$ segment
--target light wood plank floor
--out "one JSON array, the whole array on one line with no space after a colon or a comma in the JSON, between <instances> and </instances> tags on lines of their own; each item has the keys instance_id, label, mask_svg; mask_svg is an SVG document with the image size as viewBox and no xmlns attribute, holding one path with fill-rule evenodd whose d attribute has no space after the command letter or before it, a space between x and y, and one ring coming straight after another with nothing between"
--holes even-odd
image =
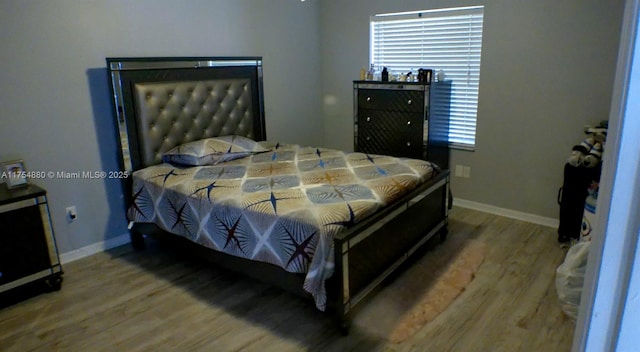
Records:
<instances>
[{"instance_id":1,"label":"light wood plank floor","mask_svg":"<svg viewBox=\"0 0 640 352\"><path fill-rule=\"evenodd\" d=\"M561 313L555 289L555 269L563 260L566 250L558 247L555 229L455 207L450 214L450 237L472 238L487 243L489 251L476 277L458 299L443 313L402 344L390 344L375 338L355 326L348 337L340 337L331 318L316 311L312 303L270 286L187 259L151 244L144 252L137 253L124 246L67 264L61 291L39 295L0 310L0 351L238 351L570 351L575 324Z\"/></svg>"}]
</instances>

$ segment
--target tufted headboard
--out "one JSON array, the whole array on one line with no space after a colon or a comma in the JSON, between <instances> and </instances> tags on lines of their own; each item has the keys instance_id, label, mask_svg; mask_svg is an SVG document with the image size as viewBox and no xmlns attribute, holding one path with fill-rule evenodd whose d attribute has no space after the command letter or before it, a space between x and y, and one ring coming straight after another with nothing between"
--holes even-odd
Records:
<instances>
[{"instance_id":1,"label":"tufted headboard","mask_svg":"<svg viewBox=\"0 0 640 352\"><path fill-rule=\"evenodd\" d=\"M107 66L111 84L113 109L118 128L121 145L123 170L131 172L161 162L163 153L178 145L203 138L235 134L261 141L266 138L264 114L262 74L262 59L258 57L197 57L193 58L107 58Z\"/></svg>"}]
</instances>

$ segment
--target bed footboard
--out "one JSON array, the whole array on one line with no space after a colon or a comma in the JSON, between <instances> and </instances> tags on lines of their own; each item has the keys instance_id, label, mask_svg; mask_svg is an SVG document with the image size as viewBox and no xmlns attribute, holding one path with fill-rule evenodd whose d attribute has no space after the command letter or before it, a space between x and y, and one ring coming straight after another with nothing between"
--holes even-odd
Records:
<instances>
[{"instance_id":1,"label":"bed footboard","mask_svg":"<svg viewBox=\"0 0 640 352\"><path fill-rule=\"evenodd\" d=\"M448 217L449 173L447 169L429 183L422 187L418 194L413 193L394 206L336 237L335 244L335 255L337 272L330 284L332 298L342 334L348 333L350 318L354 307L366 297L417 250L437 233L444 239L447 233Z\"/></svg>"},{"instance_id":2,"label":"bed footboard","mask_svg":"<svg viewBox=\"0 0 640 352\"><path fill-rule=\"evenodd\" d=\"M346 335L356 307L366 298L390 275L415 253L424 244L435 235L446 236L448 223L449 172L446 170L418 190L405 197L400 201L337 236L334 240L336 271L332 277L327 281L328 305L335 313L341 332ZM271 264L251 261L212 250L194 243L182 237L170 234L149 223L135 223L130 231L134 249L144 249L144 234L171 243L171 248L185 250L189 255L244 274L257 280L277 286L302 297L312 298L303 288L304 275L289 273Z\"/></svg>"}]
</instances>

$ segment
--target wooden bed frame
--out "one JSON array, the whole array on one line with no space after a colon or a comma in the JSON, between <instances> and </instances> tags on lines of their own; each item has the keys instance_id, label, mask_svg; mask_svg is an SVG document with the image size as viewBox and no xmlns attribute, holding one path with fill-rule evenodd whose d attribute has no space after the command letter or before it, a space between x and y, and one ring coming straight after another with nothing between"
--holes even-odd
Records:
<instances>
[{"instance_id":1,"label":"wooden bed frame","mask_svg":"<svg viewBox=\"0 0 640 352\"><path fill-rule=\"evenodd\" d=\"M119 133L122 170L130 172L159 163L162 153L180 144L203 138L231 134L243 135L259 141L266 139L262 76L262 59L258 57L200 57L178 58L106 58L112 91L113 112ZM342 333L346 334L355 307L419 248L437 233L443 240L447 233L449 193L449 170L443 170L439 175L401 199L337 235L334 241L336 269L333 275L326 283L328 306L333 310ZM246 275L281 287L289 291L311 298L310 294L303 290L304 274L290 273L274 265L239 258L203 247L181 237L166 233L151 223L133 223L130 229L132 246L139 250L144 248L144 235L177 242L188 250L221 266L241 272ZM175 85L183 82L189 87L200 87L204 84L209 89L220 89L221 94L236 89L235 101L240 107L231 107L221 98L218 105L204 110L215 112L184 116L169 107L159 107L163 114L170 116L151 120L141 112L140 105L145 104L144 97L136 97L135 84ZM131 204L131 177L125 180L127 207ZM194 94L191 88L187 88L188 94Z\"/></svg>"}]
</instances>

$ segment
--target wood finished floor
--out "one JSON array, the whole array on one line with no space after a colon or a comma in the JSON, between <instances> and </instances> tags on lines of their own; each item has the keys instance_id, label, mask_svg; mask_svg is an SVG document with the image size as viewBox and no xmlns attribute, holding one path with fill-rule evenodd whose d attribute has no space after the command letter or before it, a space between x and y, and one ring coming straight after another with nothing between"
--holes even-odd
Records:
<instances>
[{"instance_id":1,"label":"wood finished floor","mask_svg":"<svg viewBox=\"0 0 640 352\"><path fill-rule=\"evenodd\" d=\"M192 261L150 243L146 251L137 253L124 246L67 264L61 291L42 294L0 309L0 351L323 351L570 351L575 324L561 313L555 289L555 269L562 261L567 250L557 246L555 229L455 207L450 214L449 236L476 239L489 245L487 256L476 277L458 299L443 313L402 344L389 344L354 326L347 337L340 336L331 318L316 311L312 303L270 286L238 276L230 272Z\"/></svg>"}]
</instances>

